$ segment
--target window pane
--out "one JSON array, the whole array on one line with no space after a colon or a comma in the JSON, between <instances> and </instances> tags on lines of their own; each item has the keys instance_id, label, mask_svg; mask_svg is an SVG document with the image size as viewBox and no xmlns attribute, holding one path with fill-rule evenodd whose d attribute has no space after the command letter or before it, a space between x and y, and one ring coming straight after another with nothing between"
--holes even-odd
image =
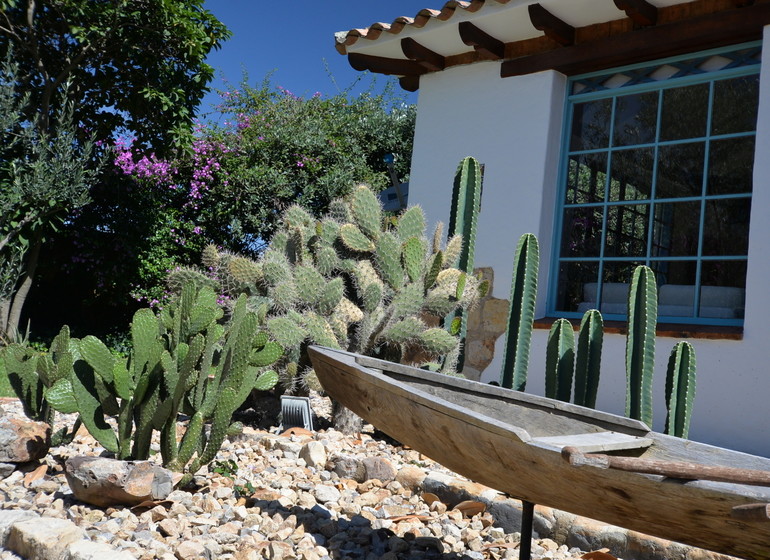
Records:
<instances>
[{"instance_id":1,"label":"window pane","mask_svg":"<svg viewBox=\"0 0 770 560\"><path fill-rule=\"evenodd\" d=\"M570 156L566 202L570 204L603 202L606 178L606 169L607 157L605 153Z\"/></svg>"},{"instance_id":2,"label":"window pane","mask_svg":"<svg viewBox=\"0 0 770 560\"><path fill-rule=\"evenodd\" d=\"M598 273L598 263L577 263L562 263L559 272L559 280L557 309L562 311L583 312L596 307L596 297Z\"/></svg>"},{"instance_id":3,"label":"window pane","mask_svg":"<svg viewBox=\"0 0 770 560\"><path fill-rule=\"evenodd\" d=\"M603 314L619 314L624 315L627 313L628 301L628 292L631 279L635 268L643 262L605 262L603 269L603 282L601 288L601 307L600 309Z\"/></svg>"},{"instance_id":4,"label":"window pane","mask_svg":"<svg viewBox=\"0 0 770 560\"><path fill-rule=\"evenodd\" d=\"M751 206L751 198L740 198L736 199L710 200L706 202L706 208L704 229L703 255L747 255L749 226L749 217Z\"/></svg>"},{"instance_id":5,"label":"window pane","mask_svg":"<svg viewBox=\"0 0 770 560\"><path fill-rule=\"evenodd\" d=\"M759 89L759 75L753 75L714 82L714 99L712 115L712 134L725 134L741 132L754 131L756 127Z\"/></svg>"},{"instance_id":6,"label":"window pane","mask_svg":"<svg viewBox=\"0 0 770 560\"><path fill-rule=\"evenodd\" d=\"M585 103L575 104L573 110L573 116L570 146L571 151L594 149L607 147L609 139L609 127L611 111L611 99L604 99Z\"/></svg>"},{"instance_id":7,"label":"window pane","mask_svg":"<svg viewBox=\"0 0 770 560\"><path fill-rule=\"evenodd\" d=\"M658 161L656 191L656 198L671 198L697 196L702 196L703 168L705 146L703 142L680 144L660 147L658 153Z\"/></svg>"},{"instance_id":8,"label":"window pane","mask_svg":"<svg viewBox=\"0 0 770 560\"><path fill-rule=\"evenodd\" d=\"M566 257L598 257L600 253L603 212L601 207L578 207L565 209L563 228L561 256Z\"/></svg>"},{"instance_id":9,"label":"window pane","mask_svg":"<svg viewBox=\"0 0 770 560\"><path fill-rule=\"evenodd\" d=\"M697 260L690 261L653 261L650 265L656 273L656 279L658 283L658 314L662 316L685 317L695 317L695 311L694 306L696 286Z\"/></svg>"},{"instance_id":10,"label":"window pane","mask_svg":"<svg viewBox=\"0 0 770 560\"><path fill-rule=\"evenodd\" d=\"M641 148L643 149L620 150L612 152L611 175L609 194L609 201L636 200L646 200L650 198L652 186L652 176L654 152L652 148Z\"/></svg>"},{"instance_id":11,"label":"window pane","mask_svg":"<svg viewBox=\"0 0 770 560\"><path fill-rule=\"evenodd\" d=\"M645 204L613 206L608 208L605 253L606 257L646 256L647 247L647 233L649 205Z\"/></svg>"},{"instance_id":12,"label":"window pane","mask_svg":"<svg viewBox=\"0 0 770 560\"><path fill-rule=\"evenodd\" d=\"M755 136L735 138L711 141L710 150L708 176L708 195L750 193L752 189L752 181L755 146Z\"/></svg>"},{"instance_id":13,"label":"window pane","mask_svg":"<svg viewBox=\"0 0 770 560\"><path fill-rule=\"evenodd\" d=\"M744 317L746 272L746 261L705 261L702 265L702 282L700 300L700 312L698 316L727 319L740 319Z\"/></svg>"},{"instance_id":14,"label":"window pane","mask_svg":"<svg viewBox=\"0 0 770 560\"><path fill-rule=\"evenodd\" d=\"M658 92L649 92L621 97L617 97L614 124L613 145L617 146L628 145L633 145L653 142L655 138L657 116Z\"/></svg>"},{"instance_id":15,"label":"window pane","mask_svg":"<svg viewBox=\"0 0 770 560\"><path fill-rule=\"evenodd\" d=\"M701 204L699 200L693 202L659 203L655 205L655 213L652 252L652 256L696 256L698 251L700 216Z\"/></svg>"},{"instance_id":16,"label":"window pane","mask_svg":"<svg viewBox=\"0 0 770 560\"><path fill-rule=\"evenodd\" d=\"M704 83L691 86L664 90L661 121L660 141L676 140L706 136L706 129L708 109L709 83Z\"/></svg>"},{"instance_id":17,"label":"window pane","mask_svg":"<svg viewBox=\"0 0 770 560\"><path fill-rule=\"evenodd\" d=\"M655 271L657 284L661 287L666 284L681 285L694 285L696 281L697 265L697 260L691 260L661 261L651 261L649 266ZM692 300L688 303L692 305Z\"/></svg>"}]
</instances>

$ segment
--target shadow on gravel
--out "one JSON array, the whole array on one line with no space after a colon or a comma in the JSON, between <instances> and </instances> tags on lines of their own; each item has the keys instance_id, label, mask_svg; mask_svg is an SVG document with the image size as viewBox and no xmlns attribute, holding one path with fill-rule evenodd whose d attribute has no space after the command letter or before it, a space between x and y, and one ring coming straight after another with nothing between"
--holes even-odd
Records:
<instances>
[{"instance_id":1,"label":"shadow on gravel","mask_svg":"<svg viewBox=\"0 0 770 560\"><path fill-rule=\"evenodd\" d=\"M353 515L350 519L344 518L332 519L331 513L320 504L309 509L299 506L287 508L276 501L258 500L252 505L269 514L272 518L276 513L285 519L292 515L297 517L297 526L302 525L306 533L311 534L316 540L316 544L323 546L328 550L331 557L337 560L353 560L369 558L374 555L379 558L407 559L470 560L473 556L444 551L445 545L437 537L417 537L411 534L399 537L389 529L383 528L375 529L367 518L360 515Z\"/></svg>"}]
</instances>

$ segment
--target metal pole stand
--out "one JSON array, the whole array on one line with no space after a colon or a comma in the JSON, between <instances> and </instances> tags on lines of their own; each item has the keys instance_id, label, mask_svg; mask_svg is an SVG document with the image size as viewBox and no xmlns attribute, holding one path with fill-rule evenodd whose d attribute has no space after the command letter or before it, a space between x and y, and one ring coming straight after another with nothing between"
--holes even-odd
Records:
<instances>
[{"instance_id":1,"label":"metal pole stand","mask_svg":"<svg viewBox=\"0 0 770 560\"><path fill-rule=\"evenodd\" d=\"M521 538L520 545L519 560L531 560L531 555L533 528L534 510L535 504L531 502L522 500Z\"/></svg>"}]
</instances>

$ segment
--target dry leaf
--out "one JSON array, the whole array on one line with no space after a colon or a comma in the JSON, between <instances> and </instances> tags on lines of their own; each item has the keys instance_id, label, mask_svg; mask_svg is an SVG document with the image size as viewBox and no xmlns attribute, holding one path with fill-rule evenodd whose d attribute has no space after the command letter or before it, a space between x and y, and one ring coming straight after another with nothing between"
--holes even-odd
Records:
<instances>
[{"instance_id":1,"label":"dry leaf","mask_svg":"<svg viewBox=\"0 0 770 560\"><path fill-rule=\"evenodd\" d=\"M482 513L486 510L486 505L482 502L470 500L466 500L456 505L453 509L462 512L464 516L469 517Z\"/></svg>"},{"instance_id":2,"label":"dry leaf","mask_svg":"<svg viewBox=\"0 0 770 560\"><path fill-rule=\"evenodd\" d=\"M581 558L585 560L617 560L617 558L609 553L609 549L604 548L599 550L588 552L582 555Z\"/></svg>"},{"instance_id":3,"label":"dry leaf","mask_svg":"<svg viewBox=\"0 0 770 560\"><path fill-rule=\"evenodd\" d=\"M47 465L43 464L38 467L34 470L24 475L23 482L23 486L28 488L33 482L44 477L47 472Z\"/></svg>"},{"instance_id":4,"label":"dry leaf","mask_svg":"<svg viewBox=\"0 0 770 560\"><path fill-rule=\"evenodd\" d=\"M433 503L440 500L438 496L432 493L427 492L423 492L421 496L422 500L429 506Z\"/></svg>"},{"instance_id":5,"label":"dry leaf","mask_svg":"<svg viewBox=\"0 0 770 560\"><path fill-rule=\"evenodd\" d=\"M288 429L281 434L280 433L281 437L300 436L308 436L313 437L313 433L303 428L297 427L293 427Z\"/></svg>"},{"instance_id":6,"label":"dry leaf","mask_svg":"<svg viewBox=\"0 0 770 560\"><path fill-rule=\"evenodd\" d=\"M482 546L483 550L488 550L494 548L514 549L520 546L520 542L512 543L504 542L506 543L489 543Z\"/></svg>"},{"instance_id":7,"label":"dry leaf","mask_svg":"<svg viewBox=\"0 0 770 560\"><path fill-rule=\"evenodd\" d=\"M171 500L148 500L134 506L129 509L136 515L138 515L142 513L150 510L160 505L166 509L170 509L174 502Z\"/></svg>"},{"instance_id":8,"label":"dry leaf","mask_svg":"<svg viewBox=\"0 0 770 560\"><path fill-rule=\"evenodd\" d=\"M412 514L408 515L388 517L387 519L394 522L398 522L407 520L430 521L432 518L428 516L416 514Z\"/></svg>"}]
</instances>

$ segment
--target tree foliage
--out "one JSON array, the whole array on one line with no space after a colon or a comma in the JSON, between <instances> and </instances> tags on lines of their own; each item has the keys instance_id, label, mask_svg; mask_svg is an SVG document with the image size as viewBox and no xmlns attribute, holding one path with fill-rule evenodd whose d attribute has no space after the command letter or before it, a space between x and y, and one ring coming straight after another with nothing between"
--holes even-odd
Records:
<instances>
[{"instance_id":1,"label":"tree foliage","mask_svg":"<svg viewBox=\"0 0 770 560\"><path fill-rule=\"evenodd\" d=\"M230 34L222 24L204 8L201 0L2 0L0 22L0 55L6 56L12 48L20 69L19 81L23 91L30 94L30 108L39 114L41 127L46 129L50 117L58 110L59 92L66 82L73 83L69 99L77 101L74 110L74 120L79 130L98 139L109 139L116 133L132 133L143 147L152 146L157 151L164 151L189 139L192 119L213 75L213 68L205 63L206 55Z\"/></svg>"},{"instance_id":2,"label":"tree foliage","mask_svg":"<svg viewBox=\"0 0 770 560\"><path fill-rule=\"evenodd\" d=\"M163 298L165 276L172 267L197 263L203 247L211 242L226 250L256 257L279 225L284 208L297 202L317 216L324 214L331 200L345 195L356 183L365 182L381 189L389 183L384 154L395 153L397 175L405 179L409 170L415 111L387 86L379 93L370 92L354 97L344 92L332 97L299 97L266 81L254 88L244 84L223 93L217 123L197 127L191 150L166 158L126 141L118 142L112 178L94 190L95 203L85 207L67 227L56 249L58 261L49 261L47 265L70 273L45 289L53 292L66 283L75 293L70 297L57 296L55 305L71 304L78 313L59 308L65 320L77 330L80 321L88 320L88 332L101 329L92 323L104 317L105 306L111 309L109 317L132 314L133 308L120 309L129 294L153 305ZM40 301L36 315L49 306Z\"/></svg>"},{"instance_id":3,"label":"tree foliage","mask_svg":"<svg viewBox=\"0 0 770 560\"><path fill-rule=\"evenodd\" d=\"M110 190L92 188L96 161L107 150L90 148L90 139L98 139L96 145L106 147L116 135L131 135L138 146L168 155L190 144L194 113L206 90L214 70L204 62L206 55L230 34L223 25L203 7L203 0L0 0L0 55L14 62L13 76L6 71L3 78L9 92L5 99L3 136L14 135L20 140L2 145L3 182L0 189L0 207L3 211L0 234L7 241L0 255L2 288L0 329L9 332L17 331L21 308L31 287L45 234L50 234L54 216L67 227L77 222L78 210L88 201ZM103 220L92 232L97 236L108 231L110 224ZM61 297L57 282L51 300ZM60 271L53 267L51 271L61 280ZM56 261L49 253L43 261Z\"/></svg>"}]
</instances>

